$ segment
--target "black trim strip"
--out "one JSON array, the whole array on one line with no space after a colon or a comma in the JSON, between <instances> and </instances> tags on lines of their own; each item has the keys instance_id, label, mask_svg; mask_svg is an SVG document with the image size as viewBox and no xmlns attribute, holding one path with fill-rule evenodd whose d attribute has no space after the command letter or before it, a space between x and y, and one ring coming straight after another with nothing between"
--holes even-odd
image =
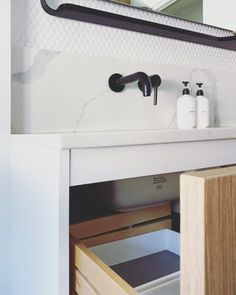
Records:
<instances>
[{"instance_id":1,"label":"black trim strip","mask_svg":"<svg viewBox=\"0 0 236 295\"><path fill-rule=\"evenodd\" d=\"M46 0L41 0L41 4L45 12L51 15L58 17L86 22L122 29L163 37L194 43L230 50L236 50L236 37L232 31L232 36L224 37L219 37L174 27L152 22L147 21L126 16L98 10L95 9L67 3L61 5L55 10L49 7Z\"/></svg>"}]
</instances>

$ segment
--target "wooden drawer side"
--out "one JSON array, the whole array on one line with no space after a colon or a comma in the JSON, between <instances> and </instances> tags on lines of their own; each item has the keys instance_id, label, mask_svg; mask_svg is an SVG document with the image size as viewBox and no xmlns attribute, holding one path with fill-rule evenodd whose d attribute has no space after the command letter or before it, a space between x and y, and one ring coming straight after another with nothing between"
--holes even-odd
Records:
<instances>
[{"instance_id":1,"label":"wooden drawer side","mask_svg":"<svg viewBox=\"0 0 236 295\"><path fill-rule=\"evenodd\" d=\"M127 227L140 224L161 218L171 216L171 207L170 203L163 203L155 207L147 208L139 210L134 212L120 213L110 216L100 218L93 220L83 222L76 224L70 226L70 233L74 240L80 240L84 239L101 234L107 233L116 230L123 229Z\"/></svg>"},{"instance_id":2,"label":"wooden drawer side","mask_svg":"<svg viewBox=\"0 0 236 295\"><path fill-rule=\"evenodd\" d=\"M104 263L91 251L83 245L79 244L74 246L74 250L75 264L78 269L89 282L94 286L96 286L96 290L102 295L138 295L138 293L127 283L114 272L113 272L109 266Z\"/></svg>"},{"instance_id":3,"label":"wooden drawer side","mask_svg":"<svg viewBox=\"0 0 236 295\"><path fill-rule=\"evenodd\" d=\"M72 290L75 290L77 294L82 295L101 295L90 283L82 273L80 273L78 269L74 268L73 269L71 272L73 272L72 275L73 279L71 280L71 284Z\"/></svg>"},{"instance_id":4,"label":"wooden drawer side","mask_svg":"<svg viewBox=\"0 0 236 295\"><path fill-rule=\"evenodd\" d=\"M93 237L86 239L81 241L81 243L87 247L91 247L111 242L117 241L128 238L148 233L161 230L162 229L171 229L172 222L170 218L161 221L157 221L127 229L115 231L111 233L106 234Z\"/></svg>"}]
</instances>

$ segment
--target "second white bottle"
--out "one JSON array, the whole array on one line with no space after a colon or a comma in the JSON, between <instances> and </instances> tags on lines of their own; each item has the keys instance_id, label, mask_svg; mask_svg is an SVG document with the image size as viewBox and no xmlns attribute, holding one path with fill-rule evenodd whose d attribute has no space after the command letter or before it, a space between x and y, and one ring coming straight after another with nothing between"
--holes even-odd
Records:
<instances>
[{"instance_id":1,"label":"second white bottle","mask_svg":"<svg viewBox=\"0 0 236 295\"><path fill-rule=\"evenodd\" d=\"M202 87L203 83L197 83L197 84L199 88L197 92L197 128L201 129L208 128L209 126L210 121L209 118L209 102L208 98L204 96L204 93L201 87Z\"/></svg>"},{"instance_id":2,"label":"second white bottle","mask_svg":"<svg viewBox=\"0 0 236 295\"><path fill-rule=\"evenodd\" d=\"M190 95L190 91L188 87L189 82L185 81L182 82L185 86L182 96L178 98L177 103L177 128L182 129L191 129L196 127L196 122L197 116L196 112L197 108L196 99Z\"/></svg>"}]
</instances>

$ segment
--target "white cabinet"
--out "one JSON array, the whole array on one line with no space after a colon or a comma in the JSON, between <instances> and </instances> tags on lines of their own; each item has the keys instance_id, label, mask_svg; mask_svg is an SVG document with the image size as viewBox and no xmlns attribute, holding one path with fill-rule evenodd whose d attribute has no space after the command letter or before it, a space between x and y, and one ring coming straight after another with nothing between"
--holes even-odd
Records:
<instances>
[{"instance_id":1,"label":"white cabinet","mask_svg":"<svg viewBox=\"0 0 236 295\"><path fill-rule=\"evenodd\" d=\"M99 182L127 178L152 175L180 171L186 171L194 169L200 169L208 167L213 167L235 163L236 159L236 140L216 140L214 141L191 142L154 144L146 145L135 145L115 147L104 147L76 149L71 149L71 173L70 184L71 186L89 183Z\"/></svg>"},{"instance_id":2,"label":"white cabinet","mask_svg":"<svg viewBox=\"0 0 236 295\"><path fill-rule=\"evenodd\" d=\"M14 231L12 249L12 264L14 268L13 279L14 283L13 290L13 295L41 295L69 295L69 192L70 186L133 177L178 171L183 171L232 164L236 163L236 139L207 141L143 144L137 145L110 146L82 147L74 141L70 148L69 142L64 140L63 135L53 135L21 135L12 136L11 165L11 172L12 194L11 199L13 211L12 232ZM190 292L181 295L198 295ZM212 293L207 293L203 295L212 295Z\"/></svg>"}]
</instances>

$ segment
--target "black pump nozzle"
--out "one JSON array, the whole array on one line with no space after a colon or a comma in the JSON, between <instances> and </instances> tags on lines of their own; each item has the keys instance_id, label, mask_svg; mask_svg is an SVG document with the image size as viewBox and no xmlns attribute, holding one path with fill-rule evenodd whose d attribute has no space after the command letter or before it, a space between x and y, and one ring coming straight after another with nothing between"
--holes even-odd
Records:
<instances>
[{"instance_id":1,"label":"black pump nozzle","mask_svg":"<svg viewBox=\"0 0 236 295\"><path fill-rule=\"evenodd\" d=\"M199 88L197 92L197 96L204 96L204 93L201 87L202 87L203 83L196 83L196 86L197 84Z\"/></svg>"},{"instance_id":2,"label":"black pump nozzle","mask_svg":"<svg viewBox=\"0 0 236 295\"><path fill-rule=\"evenodd\" d=\"M200 89L202 87L203 83L197 83L195 84L199 86Z\"/></svg>"},{"instance_id":3,"label":"black pump nozzle","mask_svg":"<svg viewBox=\"0 0 236 295\"><path fill-rule=\"evenodd\" d=\"M188 81L184 81L181 83L183 83L185 87L183 91L183 95L190 95L190 91L188 87L189 82Z\"/></svg>"},{"instance_id":4,"label":"black pump nozzle","mask_svg":"<svg viewBox=\"0 0 236 295\"><path fill-rule=\"evenodd\" d=\"M187 87L188 87L189 82L188 81L184 81L182 82L186 88Z\"/></svg>"}]
</instances>

